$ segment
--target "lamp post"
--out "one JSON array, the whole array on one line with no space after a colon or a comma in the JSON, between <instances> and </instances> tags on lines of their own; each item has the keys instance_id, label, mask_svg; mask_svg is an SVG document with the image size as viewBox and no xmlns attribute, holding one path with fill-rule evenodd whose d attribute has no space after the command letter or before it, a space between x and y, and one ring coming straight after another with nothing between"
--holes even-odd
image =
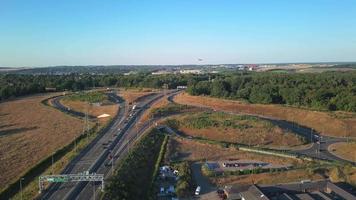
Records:
<instances>
[{"instance_id":1,"label":"lamp post","mask_svg":"<svg viewBox=\"0 0 356 200\"><path fill-rule=\"evenodd\" d=\"M20 178L20 199L22 200L23 198L22 186L22 182L24 179L25 178Z\"/></svg>"}]
</instances>

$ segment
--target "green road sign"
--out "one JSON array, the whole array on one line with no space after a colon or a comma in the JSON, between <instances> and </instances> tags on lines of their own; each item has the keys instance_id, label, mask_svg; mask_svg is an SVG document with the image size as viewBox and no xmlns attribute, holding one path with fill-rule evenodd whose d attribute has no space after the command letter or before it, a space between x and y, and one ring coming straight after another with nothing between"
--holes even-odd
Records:
<instances>
[{"instance_id":1,"label":"green road sign","mask_svg":"<svg viewBox=\"0 0 356 200\"><path fill-rule=\"evenodd\" d=\"M66 177L50 177L52 178L47 178L47 181L50 182L67 182L68 180L68 178Z\"/></svg>"}]
</instances>

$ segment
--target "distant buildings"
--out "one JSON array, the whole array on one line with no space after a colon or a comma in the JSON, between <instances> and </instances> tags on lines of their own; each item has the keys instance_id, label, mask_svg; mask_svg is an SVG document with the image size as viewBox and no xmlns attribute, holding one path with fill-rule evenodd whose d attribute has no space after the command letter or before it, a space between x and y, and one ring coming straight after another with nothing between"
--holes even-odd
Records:
<instances>
[{"instance_id":1,"label":"distant buildings","mask_svg":"<svg viewBox=\"0 0 356 200\"><path fill-rule=\"evenodd\" d=\"M203 73L202 70L198 69L184 69L179 71L181 75L182 74L202 74Z\"/></svg>"}]
</instances>

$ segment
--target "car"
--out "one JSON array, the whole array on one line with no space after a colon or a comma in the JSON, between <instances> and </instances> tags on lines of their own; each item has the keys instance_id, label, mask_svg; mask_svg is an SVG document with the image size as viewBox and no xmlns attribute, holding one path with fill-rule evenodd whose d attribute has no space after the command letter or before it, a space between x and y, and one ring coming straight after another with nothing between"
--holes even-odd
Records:
<instances>
[{"instance_id":1,"label":"car","mask_svg":"<svg viewBox=\"0 0 356 200\"><path fill-rule=\"evenodd\" d=\"M199 187L198 185L195 191L195 195L197 196L200 195L201 189L200 185Z\"/></svg>"}]
</instances>

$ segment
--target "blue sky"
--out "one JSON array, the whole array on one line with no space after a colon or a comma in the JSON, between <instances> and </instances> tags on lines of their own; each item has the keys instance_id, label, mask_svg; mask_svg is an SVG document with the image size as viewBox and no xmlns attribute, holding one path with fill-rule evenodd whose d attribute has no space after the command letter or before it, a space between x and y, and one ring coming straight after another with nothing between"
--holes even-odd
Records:
<instances>
[{"instance_id":1,"label":"blue sky","mask_svg":"<svg viewBox=\"0 0 356 200\"><path fill-rule=\"evenodd\" d=\"M356 61L356 0L297 0L293 1L281 0L163 0L103 0L99 1L83 0L0 0L0 66L14 66L92 65L103 64L193 64L292 62L349 61ZM202 58L204 62L198 62L196 58Z\"/></svg>"}]
</instances>

